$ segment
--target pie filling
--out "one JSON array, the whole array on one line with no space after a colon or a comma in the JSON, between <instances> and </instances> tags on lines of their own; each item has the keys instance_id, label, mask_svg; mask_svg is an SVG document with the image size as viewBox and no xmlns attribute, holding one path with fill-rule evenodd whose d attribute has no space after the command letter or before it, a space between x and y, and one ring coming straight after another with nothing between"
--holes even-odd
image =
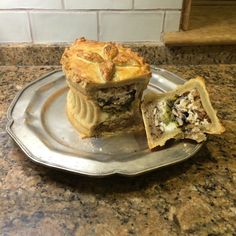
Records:
<instances>
[{"instance_id":1,"label":"pie filling","mask_svg":"<svg viewBox=\"0 0 236 236\"><path fill-rule=\"evenodd\" d=\"M102 111L109 113L123 112L128 111L131 109L132 103L135 99L136 93L135 85L125 85L125 86L110 88L105 88L101 89L97 92L95 96L95 100Z\"/></svg>"},{"instance_id":2,"label":"pie filling","mask_svg":"<svg viewBox=\"0 0 236 236\"><path fill-rule=\"evenodd\" d=\"M155 105L153 109L154 123L155 128L151 131L153 135L158 136L162 135L163 133L167 133L172 131L177 128L180 128L182 132L186 138L191 138L193 139L201 137L205 139L204 131L204 127L210 123L210 119L204 109L202 105L199 93L195 88L189 91L182 94L183 95L176 96L172 99L164 100L160 101Z\"/></svg>"}]
</instances>

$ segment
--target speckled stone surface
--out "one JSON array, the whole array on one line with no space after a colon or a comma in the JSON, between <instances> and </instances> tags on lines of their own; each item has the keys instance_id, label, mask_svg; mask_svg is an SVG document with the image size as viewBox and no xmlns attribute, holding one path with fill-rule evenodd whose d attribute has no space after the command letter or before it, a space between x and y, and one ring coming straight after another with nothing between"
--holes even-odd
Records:
<instances>
[{"instance_id":1,"label":"speckled stone surface","mask_svg":"<svg viewBox=\"0 0 236 236\"><path fill-rule=\"evenodd\" d=\"M20 150L5 131L7 108L18 90L27 83L50 71L56 67L18 67L12 66L0 67L0 235L8 236L15 235L38 235L42 236L81 235L87 236L100 235L210 235L235 235L236 229L236 78L236 65L167 66L163 67L187 79L200 75L204 77L214 106L217 110L227 131L223 135L209 136L208 140L200 151L193 157L185 162L150 173L133 178L128 178L117 176L101 179L97 179L74 175L57 171L32 163Z\"/></svg>"},{"instance_id":2,"label":"speckled stone surface","mask_svg":"<svg viewBox=\"0 0 236 236\"><path fill-rule=\"evenodd\" d=\"M131 47L134 51L138 51L146 60L149 64L165 64L186 65L193 64L191 65L204 64L220 63L225 64L236 64L236 45L213 46L175 47L166 47L162 45L157 45L148 43L144 44L138 43L140 44L125 44L125 46ZM28 44L18 45L8 45L0 44L0 66L13 65L33 65L37 66L42 65L59 65L60 59L66 45L32 45Z\"/></svg>"}]
</instances>

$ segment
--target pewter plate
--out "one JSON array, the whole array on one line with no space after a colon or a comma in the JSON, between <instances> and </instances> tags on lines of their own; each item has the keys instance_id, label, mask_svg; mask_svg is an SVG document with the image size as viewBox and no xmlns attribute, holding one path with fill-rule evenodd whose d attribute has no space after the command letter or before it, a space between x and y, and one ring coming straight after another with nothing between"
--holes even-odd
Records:
<instances>
[{"instance_id":1,"label":"pewter plate","mask_svg":"<svg viewBox=\"0 0 236 236\"><path fill-rule=\"evenodd\" d=\"M31 160L47 166L76 173L93 176L105 176L113 174L132 176L180 162L190 157L200 149L201 145L185 141L174 142L173 144L158 151L152 152L148 149L145 133L139 135L129 134L106 138L99 138L81 139L77 132L71 125L67 119L65 111L67 88L63 72L61 71L54 71L31 83L19 92L10 106L8 112L8 121L6 129L9 134ZM186 82L176 75L165 70L152 67L153 74L147 89L145 92L152 91L158 93L162 93L173 89L178 85Z\"/></svg>"}]
</instances>

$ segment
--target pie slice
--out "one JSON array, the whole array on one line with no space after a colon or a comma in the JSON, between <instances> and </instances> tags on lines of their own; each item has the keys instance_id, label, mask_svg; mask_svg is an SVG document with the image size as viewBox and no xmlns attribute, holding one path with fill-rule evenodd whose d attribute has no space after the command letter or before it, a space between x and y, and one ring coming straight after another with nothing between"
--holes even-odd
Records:
<instances>
[{"instance_id":1,"label":"pie slice","mask_svg":"<svg viewBox=\"0 0 236 236\"><path fill-rule=\"evenodd\" d=\"M140 131L144 129L140 108L140 104L143 91L146 88L151 76L151 71L149 65L145 63L142 57L128 48L126 48L119 44L108 42L99 42L82 38L77 40L68 48L64 52L61 60L62 68L65 74L69 88L67 99L67 112L68 118L73 126L77 129L82 137L105 136L115 135L119 133L126 132Z\"/></svg>"},{"instance_id":2,"label":"pie slice","mask_svg":"<svg viewBox=\"0 0 236 236\"><path fill-rule=\"evenodd\" d=\"M221 134L225 130L217 117L216 112L212 107L206 87L203 78L199 77L190 80L183 85L179 86L173 91L162 94L158 94L150 93L145 96L141 107L148 143L150 150L158 146L162 146L170 139L191 139L200 142L206 140L206 134Z\"/></svg>"}]
</instances>

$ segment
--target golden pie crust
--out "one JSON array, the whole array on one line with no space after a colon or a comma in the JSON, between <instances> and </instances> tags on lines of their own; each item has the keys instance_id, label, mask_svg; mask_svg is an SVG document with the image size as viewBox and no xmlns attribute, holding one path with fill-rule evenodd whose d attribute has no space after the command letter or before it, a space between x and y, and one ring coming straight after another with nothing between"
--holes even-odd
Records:
<instances>
[{"instance_id":1,"label":"golden pie crust","mask_svg":"<svg viewBox=\"0 0 236 236\"><path fill-rule=\"evenodd\" d=\"M151 73L150 70L150 66L144 62L143 58L129 48L126 48L119 44L110 42L99 42L91 40L87 40L84 38L80 38L75 41L70 47L66 49L62 56L61 61L62 67L68 79L74 82L78 83L82 81L86 83L104 84L105 83L113 83L141 78L146 77L150 77Z\"/></svg>"}]
</instances>

